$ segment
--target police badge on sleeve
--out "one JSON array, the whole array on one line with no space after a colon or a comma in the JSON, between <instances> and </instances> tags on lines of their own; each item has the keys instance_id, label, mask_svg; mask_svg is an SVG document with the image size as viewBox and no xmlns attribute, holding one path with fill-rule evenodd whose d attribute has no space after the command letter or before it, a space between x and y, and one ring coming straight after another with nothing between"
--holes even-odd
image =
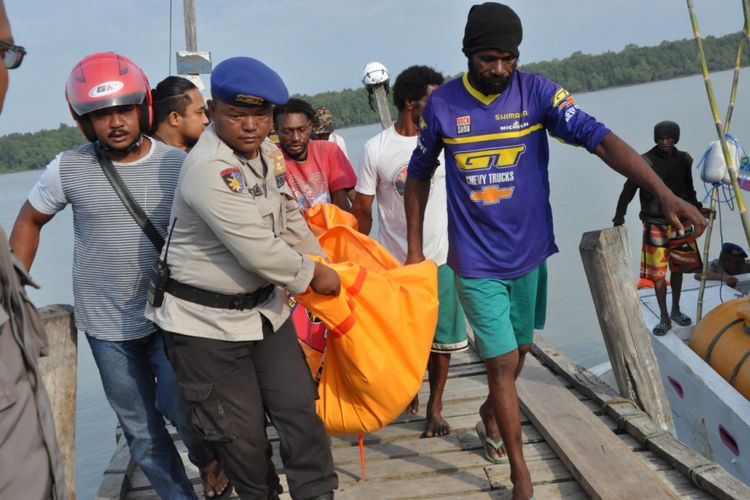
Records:
<instances>
[{"instance_id":1,"label":"police badge on sleeve","mask_svg":"<svg viewBox=\"0 0 750 500\"><path fill-rule=\"evenodd\" d=\"M244 178L241 173L239 169L235 168L229 168L221 171L220 174L224 182L230 190L234 192L239 193L243 192L245 187Z\"/></svg>"}]
</instances>

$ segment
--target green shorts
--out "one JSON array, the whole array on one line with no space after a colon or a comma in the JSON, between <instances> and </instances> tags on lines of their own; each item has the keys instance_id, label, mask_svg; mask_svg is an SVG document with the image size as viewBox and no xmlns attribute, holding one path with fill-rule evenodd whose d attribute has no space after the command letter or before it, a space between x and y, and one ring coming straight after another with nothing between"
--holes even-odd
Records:
<instances>
[{"instance_id":1,"label":"green shorts","mask_svg":"<svg viewBox=\"0 0 750 500\"><path fill-rule=\"evenodd\" d=\"M547 283L547 270L545 261L536 268L521 277L506 280L456 277L457 292L475 336L478 353L485 360L511 352L521 345L533 343L534 329L543 329L546 317Z\"/></svg>"},{"instance_id":2,"label":"green shorts","mask_svg":"<svg viewBox=\"0 0 750 500\"><path fill-rule=\"evenodd\" d=\"M432 346L431 351L438 353L450 353L465 350L468 346L467 329L464 314L456 293L455 274L449 265L445 264L438 267L438 288L439 308L438 321Z\"/></svg>"}]
</instances>

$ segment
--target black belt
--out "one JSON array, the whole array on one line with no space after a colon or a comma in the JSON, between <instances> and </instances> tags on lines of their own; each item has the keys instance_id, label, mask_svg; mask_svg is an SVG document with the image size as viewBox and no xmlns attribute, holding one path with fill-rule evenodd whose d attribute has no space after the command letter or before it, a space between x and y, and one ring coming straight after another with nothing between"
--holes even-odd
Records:
<instances>
[{"instance_id":1,"label":"black belt","mask_svg":"<svg viewBox=\"0 0 750 500\"><path fill-rule=\"evenodd\" d=\"M178 298L198 304L215 308L239 310L251 309L263 302L273 293L275 285L268 285L251 293L228 295L209 291L178 282L169 277L166 288L166 292Z\"/></svg>"}]
</instances>

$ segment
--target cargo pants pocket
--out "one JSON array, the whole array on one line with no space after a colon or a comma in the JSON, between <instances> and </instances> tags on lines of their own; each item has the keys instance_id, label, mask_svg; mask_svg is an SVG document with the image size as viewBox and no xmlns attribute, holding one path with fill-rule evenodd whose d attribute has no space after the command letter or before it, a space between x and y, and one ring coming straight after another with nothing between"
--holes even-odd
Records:
<instances>
[{"instance_id":1,"label":"cargo pants pocket","mask_svg":"<svg viewBox=\"0 0 750 500\"><path fill-rule=\"evenodd\" d=\"M186 405L190 423L200 438L208 441L222 443L232 442L235 437L230 431L229 420L226 410L226 404L222 397L218 394L212 382L179 382L178 387Z\"/></svg>"},{"instance_id":2,"label":"cargo pants pocket","mask_svg":"<svg viewBox=\"0 0 750 500\"><path fill-rule=\"evenodd\" d=\"M4 353L0 352L0 411L7 409L16 403L18 397L15 386L16 378L8 366L11 360L3 359L2 354L16 356L11 352ZM0 306L0 335L9 342L15 342L9 316L1 304ZM0 427L0 435L3 435L3 429ZM20 360L12 360L17 362Z\"/></svg>"}]
</instances>

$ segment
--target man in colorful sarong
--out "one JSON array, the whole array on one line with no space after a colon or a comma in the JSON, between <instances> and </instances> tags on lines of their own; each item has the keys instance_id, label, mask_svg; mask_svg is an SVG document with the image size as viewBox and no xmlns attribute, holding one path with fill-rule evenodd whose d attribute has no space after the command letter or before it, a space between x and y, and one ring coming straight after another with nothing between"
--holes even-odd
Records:
<instances>
[{"instance_id":1,"label":"man in colorful sarong","mask_svg":"<svg viewBox=\"0 0 750 500\"><path fill-rule=\"evenodd\" d=\"M680 298L684 273L693 273L702 270L702 262L696 242L696 237L688 227L683 234L679 233L666 217L659 199L646 189L640 188L641 210L639 216L643 224L643 238L641 254L640 277L652 281L660 312L660 321L652 330L655 335L663 335L672 328L672 321L681 326L689 326L693 320L680 310ZM654 147L642 155L646 162L674 194L704 212L702 205L697 199L692 177L692 158L688 153L678 150L675 146L680 137L680 126L672 121L661 121L654 126ZM613 222L616 227L623 224L628 205L640 187L637 183L630 179L625 182L619 198ZM667 306L667 291L666 274L669 267L672 296L671 311Z\"/></svg>"}]
</instances>

